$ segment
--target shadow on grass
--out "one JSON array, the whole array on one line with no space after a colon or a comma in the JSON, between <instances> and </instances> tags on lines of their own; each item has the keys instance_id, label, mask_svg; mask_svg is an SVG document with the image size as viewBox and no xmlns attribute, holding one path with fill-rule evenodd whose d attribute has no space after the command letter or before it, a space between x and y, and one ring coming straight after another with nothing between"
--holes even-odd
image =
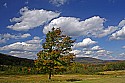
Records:
<instances>
[{"instance_id":1,"label":"shadow on grass","mask_svg":"<svg viewBox=\"0 0 125 83\"><path fill-rule=\"evenodd\" d=\"M81 81L83 80L81 79L77 79L74 78L70 79L65 80L69 82Z\"/></svg>"}]
</instances>

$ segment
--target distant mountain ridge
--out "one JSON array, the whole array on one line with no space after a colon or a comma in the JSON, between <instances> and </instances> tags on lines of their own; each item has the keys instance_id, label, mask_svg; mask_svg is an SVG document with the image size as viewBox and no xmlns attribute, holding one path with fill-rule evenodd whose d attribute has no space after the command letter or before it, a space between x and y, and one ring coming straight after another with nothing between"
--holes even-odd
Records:
<instances>
[{"instance_id":1,"label":"distant mountain ridge","mask_svg":"<svg viewBox=\"0 0 125 83\"><path fill-rule=\"evenodd\" d=\"M34 66L34 60L23 58L16 57L4 54L0 53L0 65L7 65L20 66L28 66L26 67L30 66L28 67ZM103 64L109 62L125 61L125 60L103 60L90 57L76 57L75 60L75 62L78 62L84 64Z\"/></svg>"},{"instance_id":2,"label":"distant mountain ridge","mask_svg":"<svg viewBox=\"0 0 125 83\"><path fill-rule=\"evenodd\" d=\"M85 64L102 64L110 62L116 62L121 61L125 61L125 60L103 60L90 57L77 57L76 59L75 57L75 62L79 62Z\"/></svg>"},{"instance_id":3,"label":"distant mountain ridge","mask_svg":"<svg viewBox=\"0 0 125 83\"><path fill-rule=\"evenodd\" d=\"M21 58L8 55L0 53L0 65L7 65L20 66L25 66L29 67L34 66L34 60L27 59L25 58Z\"/></svg>"},{"instance_id":4,"label":"distant mountain ridge","mask_svg":"<svg viewBox=\"0 0 125 83\"><path fill-rule=\"evenodd\" d=\"M102 60L90 57L77 57L76 59L75 57L75 62L79 62L85 64L95 64L104 63L104 61Z\"/></svg>"}]
</instances>

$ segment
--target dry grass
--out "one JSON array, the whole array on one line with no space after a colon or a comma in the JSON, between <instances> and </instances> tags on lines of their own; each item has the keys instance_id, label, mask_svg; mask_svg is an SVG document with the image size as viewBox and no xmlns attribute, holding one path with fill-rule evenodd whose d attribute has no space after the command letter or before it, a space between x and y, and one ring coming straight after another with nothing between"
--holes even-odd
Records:
<instances>
[{"instance_id":1,"label":"dry grass","mask_svg":"<svg viewBox=\"0 0 125 83\"><path fill-rule=\"evenodd\" d=\"M99 72L104 74L107 75L125 75L125 70L121 70L117 71L111 71Z\"/></svg>"},{"instance_id":2,"label":"dry grass","mask_svg":"<svg viewBox=\"0 0 125 83\"><path fill-rule=\"evenodd\" d=\"M80 81L84 80L97 79L101 78L103 76L95 75L54 75L52 78L52 80L48 80L48 76L46 75L21 75L23 76L19 75L3 75L5 76L0 76L0 83L67 83L71 81L71 82L74 81Z\"/></svg>"},{"instance_id":3,"label":"dry grass","mask_svg":"<svg viewBox=\"0 0 125 83\"><path fill-rule=\"evenodd\" d=\"M48 75L2 75L4 76L0 75L0 83L125 83L125 78L124 80L125 76L125 70L123 71L114 71L102 72L100 73L109 74L107 75L54 75L52 78L52 80L48 80Z\"/></svg>"}]
</instances>

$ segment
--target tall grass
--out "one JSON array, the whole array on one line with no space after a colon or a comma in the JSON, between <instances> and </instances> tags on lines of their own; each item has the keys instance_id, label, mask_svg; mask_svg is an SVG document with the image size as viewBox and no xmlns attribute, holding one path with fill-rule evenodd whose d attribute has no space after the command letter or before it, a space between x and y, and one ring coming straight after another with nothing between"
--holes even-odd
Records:
<instances>
[{"instance_id":1,"label":"tall grass","mask_svg":"<svg viewBox=\"0 0 125 83\"><path fill-rule=\"evenodd\" d=\"M0 83L125 83L125 78L124 80L125 76L125 69L123 72L123 70L121 71L114 71L102 72L100 72L105 74L103 75L77 75L71 74L73 75L69 74L71 75L56 75L52 76L52 79L50 80L48 80L48 75L0 75Z\"/></svg>"}]
</instances>

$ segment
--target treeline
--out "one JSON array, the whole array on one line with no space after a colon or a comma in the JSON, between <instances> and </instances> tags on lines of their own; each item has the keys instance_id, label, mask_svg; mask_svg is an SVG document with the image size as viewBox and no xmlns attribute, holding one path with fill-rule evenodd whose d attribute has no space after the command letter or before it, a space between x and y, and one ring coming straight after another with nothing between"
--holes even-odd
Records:
<instances>
[{"instance_id":1,"label":"treeline","mask_svg":"<svg viewBox=\"0 0 125 83\"><path fill-rule=\"evenodd\" d=\"M35 74L36 70L35 72L35 67L29 67L19 66L5 65L0 65L0 75L20 75L31 74Z\"/></svg>"},{"instance_id":2,"label":"treeline","mask_svg":"<svg viewBox=\"0 0 125 83\"><path fill-rule=\"evenodd\" d=\"M72 65L68 67L67 68L65 72L63 73L68 74L97 74L99 72L108 71L121 70L125 70L125 61L120 61L116 62L112 62L101 64L86 64L76 63L72 63Z\"/></svg>"},{"instance_id":3,"label":"treeline","mask_svg":"<svg viewBox=\"0 0 125 83\"><path fill-rule=\"evenodd\" d=\"M56 73L57 69L54 73L55 74L98 74L98 72L108 71L121 70L125 70L125 61L121 61L117 62L111 62L103 64L86 64L76 63L78 62L71 63L71 65L62 69L57 72ZM0 74L8 74L6 75L13 74L45 74L45 71L42 70L37 68L34 66L33 67L19 66L5 65L1 65L0 68Z\"/></svg>"}]
</instances>

